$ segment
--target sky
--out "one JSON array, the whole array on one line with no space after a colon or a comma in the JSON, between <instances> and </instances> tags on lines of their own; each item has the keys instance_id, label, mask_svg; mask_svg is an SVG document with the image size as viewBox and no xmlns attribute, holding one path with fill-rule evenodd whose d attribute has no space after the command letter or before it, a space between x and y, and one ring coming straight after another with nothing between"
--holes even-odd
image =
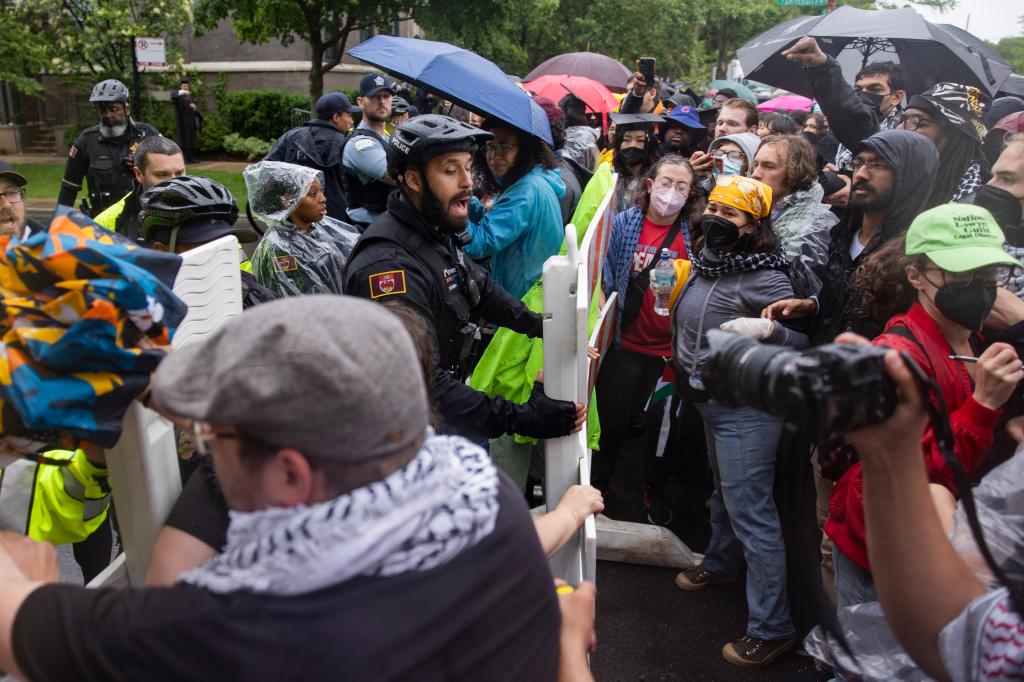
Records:
<instances>
[{"instance_id":1,"label":"sky","mask_svg":"<svg viewBox=\"0 0 1024 682\"><path fill-rule=\"evenodd\" d=\"M1024 0L960 0L955 10L943 12L919 5L915 7L920 14L931 22L952 24L965 29L983 39L995 42L1004 37L1024 35L1024 30L1018 20L1024 13Z\"/></svg>"}]
</instances>

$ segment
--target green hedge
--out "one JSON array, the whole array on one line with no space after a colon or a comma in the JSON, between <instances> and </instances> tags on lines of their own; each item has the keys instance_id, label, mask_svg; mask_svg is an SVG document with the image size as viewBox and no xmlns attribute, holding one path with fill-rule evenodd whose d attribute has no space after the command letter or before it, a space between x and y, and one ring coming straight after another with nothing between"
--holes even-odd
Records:
<instances>
[{"instance_id":1,"label":"green hedge","mask_svg":"<svg viewBox=\"0 0 1024 682\"><path fill-rule=\"evenodd\" d=\"M230 133L236 133L243 138L256 138L262 140L276 139L290 128L290 116L292 108L309 109L309 98L304 95L268 90L246 90L226 93L219 115Z\"/></svg>"}]
</instances>

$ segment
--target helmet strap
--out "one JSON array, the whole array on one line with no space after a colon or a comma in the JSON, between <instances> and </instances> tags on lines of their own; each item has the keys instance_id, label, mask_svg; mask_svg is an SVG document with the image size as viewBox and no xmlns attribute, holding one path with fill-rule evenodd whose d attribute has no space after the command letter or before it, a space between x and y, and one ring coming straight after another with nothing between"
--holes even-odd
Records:
<instances>
[{"instance_id":1,"label":"helmet strap","mask_svg":"<svg viewBox=\"0 0 1024 682\"><path fill-rule=\"evenodd\" d=\"M177 241L178 232L181 226L177 226L171 229L171 234L168 249L170 253L176 253L175 249Z\"/></svg>"}]
</instances>

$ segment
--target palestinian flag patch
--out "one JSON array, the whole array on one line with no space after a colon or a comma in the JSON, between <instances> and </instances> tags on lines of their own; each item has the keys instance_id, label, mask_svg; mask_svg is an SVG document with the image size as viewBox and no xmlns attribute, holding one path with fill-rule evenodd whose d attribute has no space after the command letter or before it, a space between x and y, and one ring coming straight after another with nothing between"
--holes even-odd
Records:
<instances>
[{"instance_id":1,"label":"palestinian flag patch","mask_svg":"<svg viewBox=\"0 0 1024 682\"><path fill-rule=\"evenodd\" d=\"M408 291L406 289L405 274L404 270L395 270L369 276L370 296L373 299L389 295L404 294Z\"/></svg>"}]
</instances>

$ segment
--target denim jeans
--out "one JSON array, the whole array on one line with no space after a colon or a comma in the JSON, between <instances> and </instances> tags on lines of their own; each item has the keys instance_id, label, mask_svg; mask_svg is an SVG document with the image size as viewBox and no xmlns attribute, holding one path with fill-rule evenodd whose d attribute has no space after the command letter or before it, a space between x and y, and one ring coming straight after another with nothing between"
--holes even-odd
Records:
<instances>
[{"instance_id":1,"label":"denim jeans","mask_svg":"<svg viewBox=\"0 0 1024 682\"><path fill-rule=\"evenodd\" d=\"M702 564L705 569L720 575L736 575L744 558L748 567L746 589L748 613L747 634L760 639L774 640L793 636L795 632L790 616L786 585L786 567L785 552L779 519L773 496L776 455L783 420L748 407L731 407L713 403L697 404L705 423L709 456L716 488L709 502L712 536Z\"/></svg>"},{"instance_id":2,"label":"denim jeans","mask_svg":"<svg viewBox=\"0 0 1024 682\"><path fill-rule=\"evenodd\" d=\"M866 571L835 547L833 553L836 575L837 609L878 600L873 581L872 575Z\"/></svg>"}]
</instances>

